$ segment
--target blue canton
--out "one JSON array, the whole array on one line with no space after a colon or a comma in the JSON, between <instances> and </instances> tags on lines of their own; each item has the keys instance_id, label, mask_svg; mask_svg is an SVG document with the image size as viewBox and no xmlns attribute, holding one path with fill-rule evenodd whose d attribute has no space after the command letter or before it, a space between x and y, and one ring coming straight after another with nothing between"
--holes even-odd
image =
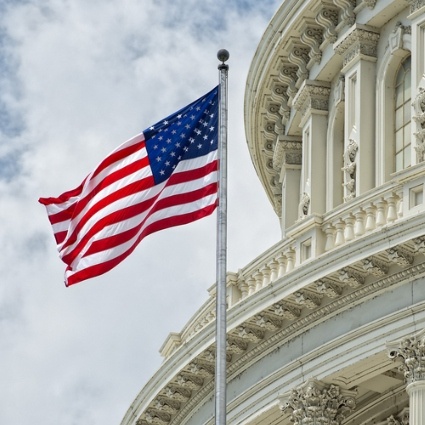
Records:
<instances>
[{"instance_id":1,"label":"blue canton","mask_svg":"<svg viewBox=\"0 0 425 425\"><path fill-rule=\"evenodd\" d=\"M143 132L146 140L146 147L155 183L160 183L169 178L180 161L199 157L217 149L218 145L218 86L204 96L161 121Z\"/></svg>"}]
</instances>

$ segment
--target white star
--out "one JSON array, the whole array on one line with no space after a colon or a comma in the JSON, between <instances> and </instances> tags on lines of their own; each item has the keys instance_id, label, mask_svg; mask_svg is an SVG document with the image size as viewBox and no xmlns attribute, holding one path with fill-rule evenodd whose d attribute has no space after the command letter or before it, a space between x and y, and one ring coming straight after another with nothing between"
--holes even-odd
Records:
<instances>
[{"instance_id":1,"label":"white star","mask_svg":"<svg viewBox=\"0 0 425 425\"><path fill-rule=\"evenodd\" d=\"M160 162L161 161L161 157L159 156L156 158L157 162Z\"/></svg>"},{"instance_id":2,"label":"white star","mask_svg":"<svg viewBox=\"0 0 425 425\"><path fill-rule=\"evenodd\" d=\"M210 131L214 131L215 127L213 126L212 125L209 129Z\"/></svg>"}]
</instances>

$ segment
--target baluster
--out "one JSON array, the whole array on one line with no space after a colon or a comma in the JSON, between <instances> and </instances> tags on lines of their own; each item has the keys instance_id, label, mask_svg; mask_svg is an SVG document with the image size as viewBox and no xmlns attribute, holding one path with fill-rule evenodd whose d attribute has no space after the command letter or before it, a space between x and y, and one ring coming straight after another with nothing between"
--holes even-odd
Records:
<instances>
[{"instance_id":1,"label":"baluster","mask_svg":"<svg viewBox=\"0 0 425 425\"><path fill-rule=\"evenodd\" d=\"M277 280L278 276L278 264L276 260L274 258L270 263L270 268L271 272L270 277L270 282L273 282Z\"/></svg>"},{"instance_id":2,"label":"baluster","mask_svg":"<svg viewBox=\"0 0 425 425\"><path fill-rule=\"evenodd\" d=\"M287 259L286 272L289 272L294 269L295 263L295 252L293 249L289 249L286 254Z\"/></svg>"},{"instance_id":3,"label":"baluster","mask_svg":"<svg viewBox=\"0 0 425 425\"><path fill-rule=\"evenodd\" d=\"M344 232L344 222L341 220L343 219L339 219L337 223L335 224L336 232L335 245L336 247L339 246L343 245L345 243Z\"/></svg>"},{"instance_id":4,"label":"baluster","mask_svg":"<svg viewBox=\"0 0 425 425\"><path fill-rule=\"evenodd\" d=\"M366 232L370 232L374 230L375 230L376 226L375 219L375 207L371 202L366 208L366 221L365 228Z\"/></svg>"},{"instance_id":5,"label":"baluster","mask_svg":"<svg viewBox=\"0 0 425 425\"><path fill-rule=\"evenodd\" d=\"M355 213L355 222L354 233L356 237L359 237L363 235L364 233L364 222L363 224L364 218L364 214L363 210L360 210Z\"/></svg>"},{"instance_id":6,"label":"baluster","mask_svg":"<svg viewBox=\"0 0 425 425\"><path fill-rule=\"evenodd\" d=\"M354 217L350 214L349 216L345 218L346 227L345 228L345 241L348 242L354 239L355 238L354 231L354 227L355 221Z\"/></svg>"},{"instance_id":7,"label":"baluster","mask_svg":"<svg viewBox=\"0 0 425 425\"><path fill-rule=\"evenodd\" d=\"M248 286L243 277L239 277L238 287L241 293L241 299L243 299L247 297L249 295Z\"/></svg>"},{"instance_id":8,"label":"baluster","mask_svg":"<svg viewBox=\"0 0 425 425\"><path fill-rule=\"evenodd\" d=\"M256 282L255 291L261 290L260 289L262 288L262 284L263 278L262 274L259 270L254 274L255 284Z\"/></svg>"},{"instance_id":9,"label":"baluster","mask_svg":"<svg viewBox=\"0 0 425 425\"><path fill-rule=\"evenodd\" d=\"M280 278L285 274L286 270L286 264L287 260L286 256L281 253L278 258L279 269L278 270L278 278Z\"/></svg>"},{"instance_id":10,"label":"baluster","mask_svg":"<svg viewBox=\"0 0 425 425\"><path fill-rule=\"evenodd\" d=\"M334 227L330 224L329 223L324 226L324 230L326 237L325 251L328 251L334 248L334 237L335 231Z\"/></svg>"},{"instance_id":11,"label":"baluster","mask_svg":"<svg viewBox=\"0 0 425 425\"><path fill-rule=\"evenodd\" d=\"M255 287L256 283L254 278L251 276L247 279L248 289L248 296L249 296L255 293Z\"/></svg>"},{"instance_id":12,"label":"baluster","mask_svg":"<svg viewBox=\"0 0 425 425\"><path fill-rule=\"evenodd\" d=\"M381 227L385 225L386 223L385 211L386 203L384 199L382 197L377 203L377 208L376 223L377 227Z\"/></svg>"},{"instance_id":13,"label":"baluster","mask_svg":"<svg viewBox=\"0 0 425 425\"><path fill-rule=\"evenodd\" d=\"M262 287L263 287L267 286L270 282L270 276L271 272L269 267L266 265L261 268L261 272L263 277L262 283Z\"/></svg>"},{"instance_id":14,"label":"baluster","mask_svg":"<svg viewBox=\"0 0 425 425\"><path fill-rule=\"evenodd\" d=\"M397 214L396 205L396 198L393 193L393 195L389 197L387 202L388 202L387 221L388 223L392 223L398 218Z\"/></svg>"}]
</instances>

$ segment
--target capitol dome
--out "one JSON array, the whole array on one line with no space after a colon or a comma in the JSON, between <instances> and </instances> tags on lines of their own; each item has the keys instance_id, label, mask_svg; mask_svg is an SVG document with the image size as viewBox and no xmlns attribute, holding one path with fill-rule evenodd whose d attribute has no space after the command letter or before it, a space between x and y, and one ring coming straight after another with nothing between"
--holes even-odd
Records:
<instances>
[{"instance_id":1,"label":"capitol dome","mask_svg":"<svg viewBox=\"0 0 425 425\"><path fill-rule=\"evenodd\" d=\"M246 86L244 114L248 148L257 173L282 229L280 241L235 273L227 274L227 421L229 425L421 425L425 424L425 87L425 0L284 0L267 27L251 63ZM121 425L210 425L214 424L215 286L207 300L180 333L171 333L160 349L165 361L129 407Z\"/></svg>"}]
</instances>

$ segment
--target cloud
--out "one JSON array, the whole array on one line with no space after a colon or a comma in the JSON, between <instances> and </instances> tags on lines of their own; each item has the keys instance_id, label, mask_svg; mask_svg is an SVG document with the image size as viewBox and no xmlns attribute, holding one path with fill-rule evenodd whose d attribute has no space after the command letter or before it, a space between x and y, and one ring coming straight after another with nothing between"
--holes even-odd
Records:
<instances>
[{"instance_id":1,"label":"cloud","mask_svg":"<svg viewBox=\"0 0 425 425\"><path fill-rule=\"evenodd\" d=\"M43 425L118 424L135 396L162 362L158 350L169 332L180 331L187 321L207 299L207 290L215 280L215 215L189 225L149 236L127 260L108 274L71 288L63 287L64 266L59 260L44 208L36 202L39 196L55 196L78 185L100 160L122 142L205 93L217 84L217 50L226 48L230 51L229 98L229 271L244 266L279 238L278 222L256 176L246 147L243 123L243 98L248 67L263 31L279 3L274 1L179 0L92 0L2 1L0 5L0 368L2 376L0 422L15 425L29 422Z\"/></svg>"}]
</instances>

